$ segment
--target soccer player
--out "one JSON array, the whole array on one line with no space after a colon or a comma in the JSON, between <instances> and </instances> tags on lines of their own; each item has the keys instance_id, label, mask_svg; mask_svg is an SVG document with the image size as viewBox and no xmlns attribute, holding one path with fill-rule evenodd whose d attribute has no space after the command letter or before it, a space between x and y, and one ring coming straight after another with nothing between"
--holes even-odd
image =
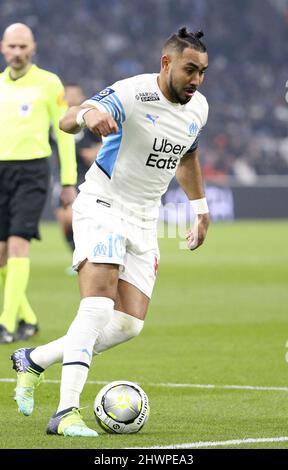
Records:
<instances>
[{"instance_id":1,"label":"soccer player","mask_svg":"<svg viewBox=\"0 0 288 470\"><path fill-rule=\"evenodd\" d=\"M31 238L40 239L38 225L41 213L44 206L49 183L48 157L51 152L48 139L50 123L53 123L57 140L61 163L61 182L63 187L61 197L64 205L71 204L75 197L76 169L75 146L73 137L61 131L58 126L59 120L67 108L64 99L64 88L58 76L45 70L38 68L32 61L36 46L31 29L22 23L14 23L5 30L1 45L1 51L8 66L0 76L0 98L1 102L0 125L0 282L4 288L3 310L0 316L0 343L10 343L16 340L24 340L38 332L37 318L26 296L30 265L29 254Z\"/></svg>"},{"instance_id":2,"label":"soccer player","mask_svg":"<svg viewBox=\"0 0 288 470\"><path fill-rule=\"evenodd\" d=\"M86 381L93 354L97 354L136 336L141 332L153 289L159 260L156 227L161 196L166 190L174 174L190 201L196 215L196 223L187 235L188 248L192 250L200 246L205 238L209 222L209 213L203 186L197 148L199 132L207 122L208 108L206 99L197 89L202 84L208 64L208 57L205 45L202 41L203 32L190 32L183 28L167 40L162 52L160 73L140 75L119 81L94 96L79 107L72 107L59 123L63 131L75 133L82 127L86 127L92 132L103 137L103 144L96 161L91 167L73 205L73 225L75 245L73 264L79 273L81 299L78 312L65 337L34 349L19 349L12 354L13 367L17 373L16 401L20 411L25 415L31 415L34 404L34 389L41 381L44 369L56 362L63 361L59 405L47 428L47 434L94 437L97 433L85 425L79 412L80 395Z\"/></svg>"},{"instance_id":3,"label":"soccer player","mask_svg":"<svg viewBox=\"0 0 288 470\"><path fill-rule=\"evenodd\" d=\"M83 128L75 135L76 156L77 166L77 186L84 182L86 172L95 160L101 144L101 139L87 129ZM63 206L63 204L59 204L59 185L58 181L54 185L53 194L56 205L55 214L60 225L65 238L69 247L73 252L75 247L73 238L72 221L72 206L70 205ZM83 91L80 85L76 83L67 83L65 86L65 100L70 107L80 105L85 99ZM67 274L76 273L71 267L67 270Z\"/></svg>"}]
</instances>

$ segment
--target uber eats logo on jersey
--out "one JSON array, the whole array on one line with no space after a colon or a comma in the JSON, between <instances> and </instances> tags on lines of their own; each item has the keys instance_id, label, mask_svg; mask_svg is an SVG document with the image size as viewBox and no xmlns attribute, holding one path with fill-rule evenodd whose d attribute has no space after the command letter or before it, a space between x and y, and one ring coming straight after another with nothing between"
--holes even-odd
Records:
<instances>
[{"instance_id":1,"label":"uber eats logo on jersey","mask_svg":"<svg viewBox=\"0 0 288 470\"><path fill-rule=\"evenodd\" d=\"M159 139L155 138L153 144L153 151L156 153L150 153L146 162L146 166L155 167L159 169L173 169L177 166L178 157L175 156L181 155L186 147L187 146L176 144L174 145L166 139ZM169 154L169 158L160 158L161 155L165 157L165 154Z\"/></svg>"}]
</instances>

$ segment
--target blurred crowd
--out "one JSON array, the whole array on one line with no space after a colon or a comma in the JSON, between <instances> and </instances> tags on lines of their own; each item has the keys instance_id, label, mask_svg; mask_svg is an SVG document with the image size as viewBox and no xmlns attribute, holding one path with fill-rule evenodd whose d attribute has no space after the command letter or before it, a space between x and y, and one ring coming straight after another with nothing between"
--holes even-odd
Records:
<instances>
[{"instance_id":1,"label":"blurred crowd","mask_svg":"<svg viewBox=\"0 0 288 470\"><path fill-rule=\"evenodd\" d=\"M288 175L288 65L288 0L105 0L0 0L0 24L2 32L8 24L17 21L24 22L33 28L38 45L37 64L59 74L63 81L80 83L88 96L119 79L136 74L158 71L161 46L166 38L180 27L186 25L194 30L203 29L210 59L209 70L202 89L210 104L210 115L207 127L201 137L201 155L204 173L207 179L223 181L230 177L243 183L253 183L261 175ZM1 70L5 64L1 62Z\"/></svg>"}]
</instances>

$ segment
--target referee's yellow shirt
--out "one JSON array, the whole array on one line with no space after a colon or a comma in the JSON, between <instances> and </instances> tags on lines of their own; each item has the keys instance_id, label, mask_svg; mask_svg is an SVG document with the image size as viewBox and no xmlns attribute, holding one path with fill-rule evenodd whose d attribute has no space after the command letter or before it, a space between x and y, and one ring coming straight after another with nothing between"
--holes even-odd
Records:
<instances>
[{"instance_id":1,"label":"referee's yellow shirt","mask_svg":"<svg viewBox=\"0 0 288 470\"><path fill-rule=\"evenodd\" d=\"M12 80L9 73L9 66L0 75L0 161L23 160L31 160L51 156L51 150L49 142L49 128L52 123L55 132L60 160L60 168L61 183L65 185L76 184L77 175L74 136L62 132L59 128L59 120L66 110L67 106L64 100L64 88L58 76L40 68L33 64L24 76L16 80Z\"/></svg>"}]
</instances>

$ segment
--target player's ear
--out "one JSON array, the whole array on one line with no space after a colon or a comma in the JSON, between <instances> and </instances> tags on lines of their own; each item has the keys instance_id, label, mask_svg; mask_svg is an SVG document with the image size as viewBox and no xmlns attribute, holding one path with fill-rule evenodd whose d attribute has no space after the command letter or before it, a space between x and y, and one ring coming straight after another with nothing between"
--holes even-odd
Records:
<instances>
[{"instance_id":1,"label":"player's ear","mask_svg":"<svg viewBox=\"0 0 288 470\"><path fill-rule=\"evenodd\" d=\"M168 70L170 62L171 62L171 58L168 54L164 54L161 58L161 68L166 71Z\"/></svg>"}]
</instances>

